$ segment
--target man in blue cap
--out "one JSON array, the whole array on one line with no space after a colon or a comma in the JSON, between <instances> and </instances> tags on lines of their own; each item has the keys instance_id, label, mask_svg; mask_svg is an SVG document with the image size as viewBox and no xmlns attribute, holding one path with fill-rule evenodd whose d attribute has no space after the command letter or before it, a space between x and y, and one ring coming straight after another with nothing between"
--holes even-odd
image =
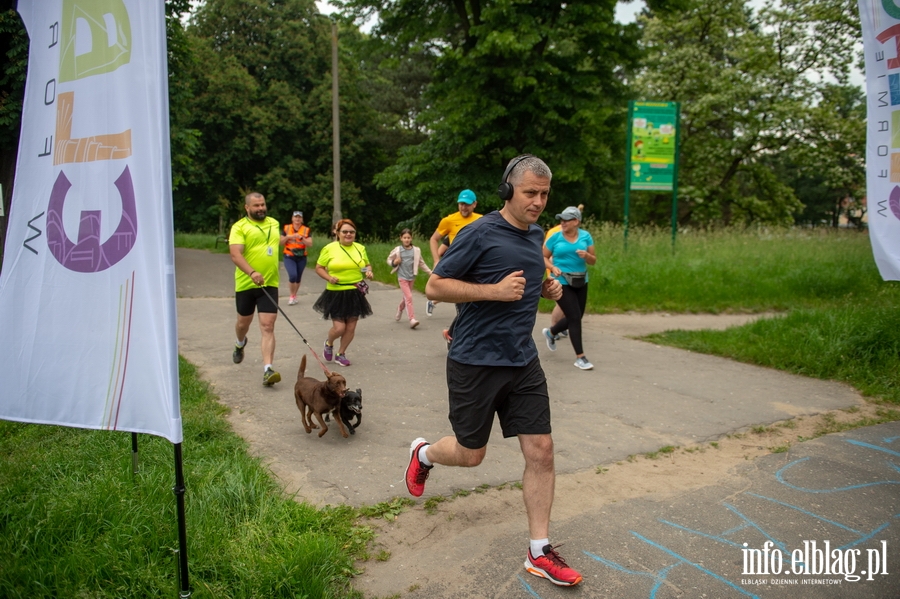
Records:
<instances>
[{"instance_id":1,"label":"man in blue cap","mask_svg":"<svg viewBox=\"0 0 900 599\"><path fill-rule=\"evenodd\" d=\"M457 201L458 205L458 211L442 219L430 240L430 247L434 262L433 266L437 265L440 259L460 230L468 224L482 217L482 215L474 212L477 202L475 193L468 189L464 189L458 195ZM432 316L436 303L429 300L426 306L426 316Z\"/></svg>"}]
</instances>

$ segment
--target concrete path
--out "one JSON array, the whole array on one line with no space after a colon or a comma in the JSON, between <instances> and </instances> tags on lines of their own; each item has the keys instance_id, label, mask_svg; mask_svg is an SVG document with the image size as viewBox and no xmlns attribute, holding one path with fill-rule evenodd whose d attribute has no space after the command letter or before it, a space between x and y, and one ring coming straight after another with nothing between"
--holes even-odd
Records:
<instances>
[{"instance_id":1,"label":"concrete path","mask_svg":"<svg viewBox=\"0 0 900 599\"><path fill-rule=\"evenodd\" d=\"M780 454L750 462L752 473L722 472L723 486L703 487L669 504L653 503L653 495L611 506L591 499L586 482L598 468L667 446L688 446L756 426L861 404L860 394L846 385L801 377L635 340L630 337L668 329L724 328L750 320L745 315L604 315L585 318L585 351L596 369L584 372L573 367L574 354L566 341L551 353L540 338L549 316L539 315L534 334L550 386L558 483L553 539L568 539L564 554L586 574L586 585L565 591L525 574L520 565L527 532L519 494L495 490L479 522L478 496L462 499L449 511L456 519L438 543L406 565L402 553L422 531L402 529L404 518L418 529L422 515L404 515L384 536L395 540L392 560L368 564L358 583L368 594L419 597L554 597L561 593L595 597L681 597L780 596L789 590L775 586L738 588L733 568L743 559L740 546L728 543L740 537L754 549L769 537L760 521L789 509L779 517L803 513L811 521L769 522L792 549L797 539L820 539L834 529L832 546L846 546L848 529L862 538L874 521L890 523L897 510L896 472L866 463L866 454L890 460L890 443L849 458L844 471L834 469L832 483L816 482L830 489L878 480L878 486L858 487L854 499L890 500L870 518L861 505L856 518L846 507L841 515L809 505L790 512L797 498L764 485L783 485L770 469L786 458ZM348 355L354 365L340 369L350 387L363 389L363 422L356 435L344 440L334 426L323 438L304 433L291 389L305 344L280 314L276 326L276 366L284 380L273 388L263 388L258 328L252 325L245 362L235 366L230 359L234 340L233 267L227 255L179 249L176 254L180 354L198 366L222 402L233 409L230 417L236 431L249 441L252 452L264 459L290 492L314 504L370 504L407 496L403 476L410 441L419 435L431 440L450 433L444 370L446 348L439 332L453 319L453 306L439 304L432 319L424 315L425 298L417 294L416 315L422 324L415 331L393 318L401 296L399 289L375 283L369 296L375 315L361 321ZM523 463L516 440L503 440L496 425L484 463L476 469L437 468L428 483L425 498L520 480ZM325 284L309 269L304 276L299 305L287 307L286 276L282 276L282 307L318 354L329 325L310 308ZM805 594L793 587L791 597L888 597L883 594L848 594L846 581L838 590L816 587ZM804 451L828 455L828 443L847 451L850 443L828 440L802 444ZM881 576L877 581L855 583L852 589L882 589L893 576ZM741 489L752 518L726 502ZM322 374L308 353L308 374ZM793 472L808 471L815 461L799 465ZM450 556L463 556L450 568L445 563ZM826 495L809 493L801 498L818 500ZM754 534L736 535L737 526ZM766 499L750 499L750 490ZM886 436L900 436L895 427Z\"/></svg>"}]
</instances>

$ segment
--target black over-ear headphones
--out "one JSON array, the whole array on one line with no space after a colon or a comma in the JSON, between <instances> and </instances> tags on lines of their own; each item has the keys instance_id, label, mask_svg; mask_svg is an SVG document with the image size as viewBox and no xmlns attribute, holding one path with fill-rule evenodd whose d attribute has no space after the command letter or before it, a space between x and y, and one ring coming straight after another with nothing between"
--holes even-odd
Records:
<instances>
[{"instance_id":1,"label":"black over-ear headphones","mask_svg":"<svg viewBox=\"0 0 900 599\"><path fill-rule=\"evenodd\" d=\"M501 200L506 201L512 198L514 193L514 188L512 184L508 182L508 179L515 166L527 158L534 157L530 154L523 154L511 160L508 164L503 175L502 181L498 188L498 194Z\"/></svg>"}]
</instances>

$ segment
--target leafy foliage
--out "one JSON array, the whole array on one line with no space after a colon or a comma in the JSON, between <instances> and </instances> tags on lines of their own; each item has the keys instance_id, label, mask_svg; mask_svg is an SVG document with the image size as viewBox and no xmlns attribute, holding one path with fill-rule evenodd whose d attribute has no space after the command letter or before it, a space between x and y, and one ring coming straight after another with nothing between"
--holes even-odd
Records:
<instances>
[{"instance_id":1,"label":"leafy foliage","mask_svg":"<svg viewBox=\"0 0 900 599\"><path fill-rule=\"evenodd\" d=\"M181 63L185 70L177 75L185 81L184 109L173 115L173 130L187 142L184 157L201 156L198 166L187 160L179 166L180 184L176 197L176 227L186 230L210 230L219 217L225 225L242 216L243 197L250 189L265 194L271 216L286 222L292 210L302 209L314 230L329 231L332 218L332 148L331 23L319 15L312 0L209 0L199 7L186 31L192 60ZM358 220L362 231L378 230L393 215L386 196L371 185L373 174L384 167L385 153L379 143L379 119L360 83L358 57L341 50L339 65L341 180L342 215ZM358 38L358 31L341 29L339 37Z\"/></svg>"},{"instance_id":2,"label":"leafy foliage","mask_svg":"<svg viewBox=\"0 0 900 599\"><path fill-rule=\"evenodd\" d=\"M18 143L28 55L28 37L23 24L17 12L5 6L0 6L0 54L3 58L3 65L0 69L0 184L3 188L3 193L0 197L0 213L8 216L11 200ZM5 243L7 216L0 216L0 257Z\"/></svg>"},{"instance_id":3,"label":"leafy foliage","mask_svg":"<svg viewBox=\"0 0 900 599\"><path fill-rule=\"evenodd\" d=\"M806 144L806 150L794 152L797 160L838 169L846 166L848 155L859 151L853 127L863 129L859 112L848 112L838 119L835 113L835 87L822 81L829 76L845 84L853 60L859 27L855 4L847 0L791 0L767 3L757 15L741 0L717 2L693 0L683 14L646 16L643 43L648 53L636 85L644 98L682 102L680 220L704 223L790 223L802 208L794 189L772 171L772 164L784 160L788 152ZM825 184L833 190L850 188L851 182L833 174Z\"/></svg>"},{"instance_id":4,"label":"leafy foliage","mask_svg":"<svg viewBox=\"0 0 900 599\"><path fill-rule=\"evenodd\" d=\"M426 105L418 117L418 126L429 134L421 143L403 147L396 162L379 175L376 181L416 214L411 223L429 231L441 216L455 209L455 196L462 187L476 191L482 212L500 206L494 192L507 161L522 151L541 155L554 171L554 190L548 212L571 203L587 203L589 213L618 189L622 160L618 155L624 133L625 74L637 64L639 30L635 25L623 26L613 20L615 1L576 2L504 0L485 0L466 2L415 0L347 0L338 4L360 19L376 10L381 20L374 33L390 45L393 58L424 51L434 57L435 67L425 93Z\"/></svg>"},{"instance_id":5,"label":"leafy foliage","mask_svg":"<svg viewBox=\"0 0 900 599\"><path fill-rule=\"evenodd\" d=\"M353 218L366 238L391 238L405 225L428 235L440 217L452 211L460 188L476 191L482 213L501 206L494 191L507 160L522 152L536 153L548 161L555 175L546 220L566 205L585 204L587 214L600 221L618 221L622 212L627 99L674 100L682 104L679 219L682 224L837 223L840 215L859 221L864 190L864 104L859 88L848 84L849 70L858 57L859 21L854 0L771 0L756 12L745 0L650 0L639 22L625 26L614 21L615 0L332 0L344 13L332 15L339 23L342 215ZM215 233L243 215L242 198L249 189L266 194L271 215L285 222L293 209L302 209L315 232L330 230L332 211L331 22L318 13L313 0L166 0L172 166L176 229ZM27 39L16 12L0 12L0 47L7 59L0 73L0 174L9 201L27 57ZM669 220L669 195L634 193L631 216L633 223L663 224ZM356 25L377 15L372 34L362 33Z\"/></svg>"},{"instance_id":6,"label":"leafy foliage","mask_svg":"<svg viewBox=\"0 0 900 599\"><path fill-rule=\"evenodd\" d=\"M0 11L0 53L4 58L2 70L0 70L0 147L5 152L9 149L13 150L18 141L22 105L27 67L28 47L28 37L18 13L13 9Z\"/></svg>"}]
</instances>

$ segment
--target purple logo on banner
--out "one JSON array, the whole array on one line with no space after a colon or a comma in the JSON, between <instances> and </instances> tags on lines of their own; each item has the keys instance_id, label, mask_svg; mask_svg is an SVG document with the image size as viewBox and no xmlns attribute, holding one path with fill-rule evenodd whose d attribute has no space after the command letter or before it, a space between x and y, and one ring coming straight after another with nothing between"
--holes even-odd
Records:
<instances>
[{"instance_id":1,"label":"purple logo on banner","mask_svg":"<svg viewBox=\"0 0 900 599\"><path fill-rule=\"evenodd\" d=\"M137 232L137 219L134 192L130 172L127 166L115 183L122 201L122 215L116 231L106 241L101 243L100 235L101 211L82 211L77 241L73 243L68 237L63 227L63 209L67 193L71 185L64 172L60 171L51 193L47 219L47 238L49 249L56 260L64 267L75 272L90 273L102 271L114 265L127 255L134 246Z\"/></svg>"}]
</instances>

